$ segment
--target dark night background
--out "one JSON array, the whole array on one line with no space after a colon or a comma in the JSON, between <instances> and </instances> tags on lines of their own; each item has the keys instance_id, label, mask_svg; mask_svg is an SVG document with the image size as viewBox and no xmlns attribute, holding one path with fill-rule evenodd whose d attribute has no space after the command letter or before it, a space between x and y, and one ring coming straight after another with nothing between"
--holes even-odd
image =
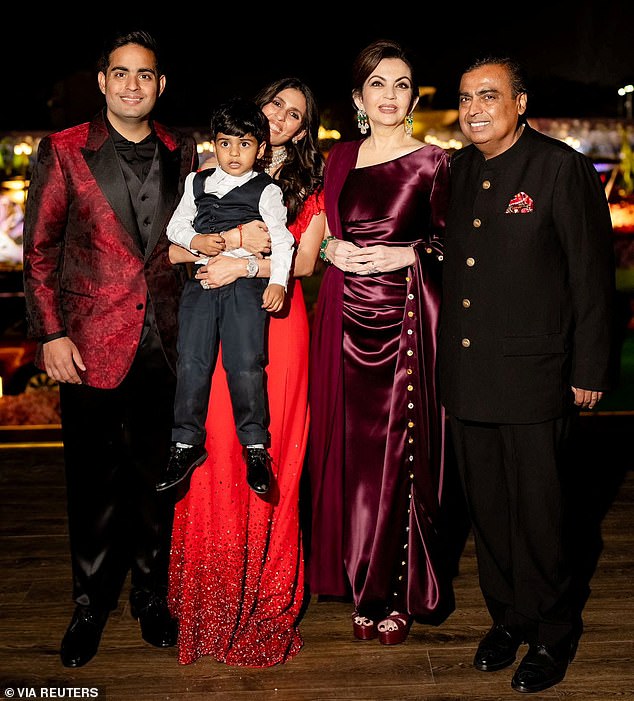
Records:
<instances>
[{"instance_id":1,"label":"dark night background","mask_svg":"<svg viewBox=\"0 0 634 701\"><path fill-rule=\"evenodd\" d=\"M459 73L472 60L488 54L512 55L523 63L529 75L529 117L624 117L624 103L616 89L634 81L634 0L610 2L556 2L544 5L518 3L498 5L474 3L463 10L448 2L438 9L424 9L428 3L394 2L371 10L358 3L353 10L342 4L306 7L297 3L271 6L217 5L176 5L161 13L149 4L145 13L130 11L125 5L94 8L103 17L89 22L43 14L4 19L0 35L1 94L0 131L53 130L89 119L104 103L96 84L95 63L104 39L114 28L146 28L155 33L161 42L167 85L155 115L170 125L205 129L212 106L233 94L252 95L269 80L292 74L302 78L316 91L324 125L350 135L353 125L350 92L350 68L356 52L374 38L391 38L402 42L413 55L420 85L436 86L436 95L425 105L434 109L455 109Z\"/></svg>"}]
</instances>

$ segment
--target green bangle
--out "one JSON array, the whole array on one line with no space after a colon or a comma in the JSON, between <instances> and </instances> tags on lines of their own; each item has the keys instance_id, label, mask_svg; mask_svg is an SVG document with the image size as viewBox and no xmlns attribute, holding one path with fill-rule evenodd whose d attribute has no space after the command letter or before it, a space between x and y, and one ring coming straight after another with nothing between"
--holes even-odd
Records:
<instances>
[{"instance_id":1,"label":"green bangle","mask_svg":"<svg viewBox=\"0 0 634 701\"><path fill-rule=\"evenodd\" d=\"M323 261L329 264L333 264L331 260L327 258L326 253L326 249L328 245L331 240L335 240L337 238L331 235L322 240L320 245L319 256Z\"/></svg>"}]
</instances>

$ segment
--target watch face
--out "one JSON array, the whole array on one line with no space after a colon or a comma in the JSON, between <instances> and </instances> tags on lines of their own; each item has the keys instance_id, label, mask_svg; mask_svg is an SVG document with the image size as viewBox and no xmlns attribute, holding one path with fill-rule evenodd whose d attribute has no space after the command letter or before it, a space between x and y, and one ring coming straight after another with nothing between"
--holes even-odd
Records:
<instances>
[{"instance_id":1,"label":"watch face","mask_svg":"<svg viewBox=\"0 0 634 701\"><path fill-rule=\"evenodd\" d=\"M247 264L247 271L248 277L255 277L259 269L258 263L253 259L248 259Z\"/></svg>"}]
</instances>

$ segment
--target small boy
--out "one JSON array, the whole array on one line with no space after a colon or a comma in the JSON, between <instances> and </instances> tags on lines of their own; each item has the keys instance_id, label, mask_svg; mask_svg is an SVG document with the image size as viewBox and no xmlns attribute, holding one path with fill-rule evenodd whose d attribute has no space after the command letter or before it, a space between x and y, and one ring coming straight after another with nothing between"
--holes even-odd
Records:
<instances>
[{"instance_id":1,"label":"small boy","mask_svg":"<svg viewBox=\"0 0 634 701\"><path fill-rule=\"evenodd\" d=\"M206 459L205 426L212 376L221 343L238 438L245 450L248 485L258 494L265 494L271 485L270 457L264 445L269 441L264 373L267 312L278 312L283 306L293 253L294 238L286 226L286 210L281 189L266 173L253 171L256 160L263 156L270 133L268 121L255 103L238 97L218 107L212 116L211 131L218 167L190 174L186 179L182 198L167 227L168 239L201 256L196 265L204 265L212 251L222 249L222 233L256 219L265 221L271 240L271 271L269 280L256 277L258 270L257 258L242 248L220 253L245 259L245 276L228 285L211 289L193 277L187 281L180 301L179 316L177 378L171 452L164 479L155 486L159 492L177 484Z\"/></svg>"}]
</instances>

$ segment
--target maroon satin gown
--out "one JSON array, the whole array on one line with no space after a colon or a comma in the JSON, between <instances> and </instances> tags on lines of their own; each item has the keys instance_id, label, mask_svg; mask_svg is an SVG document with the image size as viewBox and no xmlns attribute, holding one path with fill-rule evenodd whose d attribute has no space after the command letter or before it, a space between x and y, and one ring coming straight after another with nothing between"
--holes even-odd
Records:
<instances>
[{"instance_id":1,"label":"maroon satin gown","mask_svg":"<svg viewBox=\"0 0 634 701\"><path fill-rule=\"evenodd\" d=\"M410 268L369 276L345 274L333 266L327 269L321 284L313 330L310 396L312 421L309 460L313 498L313 518L309 578L311 594L352 597L356 609L374 619L393 609L426 619L453 602L449 578L444 573L441 539L438 530L444 461L444 415L436 393L436 336L440 299L441 241L449 192L447 154L436 146L427 146L391 161L355 169L359 142L336 145L328 157L325 186L326 210L332 233L358 245L414 246L418 262Z\"/></svg>"}]
</instances>

